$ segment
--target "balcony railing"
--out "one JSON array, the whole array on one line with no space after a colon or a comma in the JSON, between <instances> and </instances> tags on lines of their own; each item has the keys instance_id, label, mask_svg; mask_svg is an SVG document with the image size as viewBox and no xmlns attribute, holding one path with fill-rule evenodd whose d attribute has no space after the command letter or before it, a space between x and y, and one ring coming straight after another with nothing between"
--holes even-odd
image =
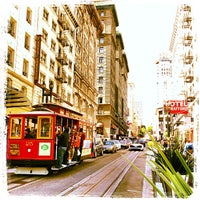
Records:
<instances>
[{"instance_id":1,"label":"balcony railing","mask_svg":"<svg viewBox=\"0 0 200 200\"><path fill-rule=\"evenodd\" d=\"M186 71L185 78L185 82L187 83L191 83L193 81L194 77L193 71L190 69L187 73Z\"/></svg>"},{"instance_id":2,"label":"balcony railing","mask_svg":"<svg viewBox=\"0 0 200 200\"><path fill-rule=\"evenodd\" d=\"M64 33L58 33L57 38L59 42L64 46L62 47L69 46L69 41L67 35Z\"/></svg>"},{"instance_id":3,"label":"balcony railing","mask_svg":"<svg viewBox=\"0 0 200 200\"><path fill-rule=\"evenodd\" d=\"M67 60L68 61L66 54L62 53L58 53L56 56L57 61L61 63L63 65L67 65L68 64Z\"/></svg>"},{"instance_id":4,"label":"balcony railing","mask_svg":"<svg viewBox=\"0 0 200 200\"><path fill-rule=\"evenodd\" d=\"M183 22L183 28L190 28L191 27L192 17L186 16L188 17L184 17Z\"/></svg>"},{"instance_id":5,"label":"balcony railing","mask_svg":"<svg viewBox=\"0 0 200 200\"><path fill-rule=\"evenodd\" d=\"M188 5L184 5L184 6L183 10L186 11L191 12L191 6Z\"/></svg>"},{"instance_id":6,"label":"balcony railing","mask_svg":"<svg viewBox=\"0 0 200 200\"><path fill-rule=\"evenodd\" d=\"M189 53L185 55L184 58L184 64L191 64L193 60L193 55L190 53Z\"/></svg>"},{"instance_id":7,"label":"balcony railing","mask_svg":"<svg viewBox=\"0 0 200 200\"><path fill-rule=\"evenodd\" d=\"M186 97L188 102L193 102L195 100L195 96L194 92L191 92L187 93Z\"/></svg>"},{"instance_id":8,"label":"balcony railing","mask_svg":"<svg viewBox=\"0 0 200 200\"><path fill-rule=\"evenodd\" d=\"M190 46L192 42L193 38L193 36L191 35L187 35L184 37L183 44L186 46Z\"/></svg>"}]
</instances>

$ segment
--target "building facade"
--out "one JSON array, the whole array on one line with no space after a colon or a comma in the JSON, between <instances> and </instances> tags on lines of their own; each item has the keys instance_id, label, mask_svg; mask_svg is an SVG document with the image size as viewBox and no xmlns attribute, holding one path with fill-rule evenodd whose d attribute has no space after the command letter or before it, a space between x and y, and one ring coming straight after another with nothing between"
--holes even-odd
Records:
<instances>
[{"instance_id":1,"label":"building facade","mask_svg":"<svg viewBox=\"0 0 200 200\"><path fill-rule=\"evenodd\" d=\"M163 134L168 131L167 129L167 125L168 115L164 110L164 104L169 100L173 99L172 78L172 62L171 58L170 53L161 53L160 56L159 60L156 63L157 71L156 69L157 74L156 78L157 80L156 84L157 88L157 97L156 101L157 108L156 113L158 117L158 123L156 129L160 136L161 138Z\"/></svg>"},{"instance_id":2,"label":"building facade","mask_svg":"<svg viewBox=\"0 0 200 200\"><path fill-rule=\"evenodd\" d=\"M73 100L74 98L73 106L76 111L82 113L84 121L94 124L96 127L96 119L97 107L96 96L97 98L96 77L97 71L96 64L97 48L100 35L103 29L100 18L97 11L96 7L93 5L77 5L74 10L75 16L77 20L79 25L76 32L76 43L75 64L74 71Z\"/></svg>"},{"instance_id":3,"label":"building facade","mask_svg":"<svg viewBox=\"0 0 200 200\"><path fill-rule=\"evenodd\" d=\"M6 66L7 72L6 107L7 113L17 113L30 110L37 105L50 104L57 104L71 110L72 114L77 113L77 117L81 118L83 124L83 128L95 132L96 126L98 130L98 122L104 122L105 138L119 134L126 134L127 130L127 124L126 126L128 112L127 97L128 64L124 48L123 40L121 34L116 31L118 24L117 14L114 5L103 7L93 4L59 5L55 5L49 6L41 6L29 7L12 5L9 11L8 20L9 21L7 37L8 42ZM16 101L12 100L14 94Z\"/></svg>"},{"instance_id":4,"label":"building facade","mask_svg":"<svg viewBox=\"0 0 200 200\"><path fill-rule=\"evenodd\" d=\"M188 108L188 114L177 114L169 115L167 120L168 124L168 130L174 135L179 135L181 140L186 141L194 141L194 137L198 137L198 130L199 124L198 120L199 112L199 67L199 57L198 46L199 42L197 36L198 31L197 28L199 22L196 13L192 11L195 10L195 5L183 4L178 6L175 20L172 35L169 49L171 54L172 68L172 81L171 98L174 100L183 100L187 102Z\"/></svg>"},{"instance_id":5,"label":"building facade","mask_svg":"<svg viewBox=\"0 0 200 200\"><path fill-rule=\"evenodd\" d=\"M120 136L127 136L127 118L128 114L127 95L127 82L129 69L127 60L126 55L123 50L124 50L124 46L121 34L116 31L116 28L119 24L116 11L115 5L111 4L103 4L99 3L96 5L104 28L99 40L98 50L97 57L97 87L98 93L97 100L98 104L97 119L97 132L107 138L116 138Z\"/></svg>"}]
</instances>

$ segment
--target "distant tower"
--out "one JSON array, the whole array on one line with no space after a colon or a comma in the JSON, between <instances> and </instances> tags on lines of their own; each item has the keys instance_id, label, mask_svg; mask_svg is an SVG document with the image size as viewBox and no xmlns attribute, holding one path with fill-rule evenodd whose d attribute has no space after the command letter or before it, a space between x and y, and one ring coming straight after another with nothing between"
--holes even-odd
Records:
<instances>
[{"instance_id":1,"label":"distant tower","mask_svg":"<svg viewBox=\"0 0 200 200\"><path fill-rule=\"evenodd\" d=\"M172 62L169 53L162 53L160 56L159 61L156 62L157 66L157 107L161 107L163 106L163 102L170 99L171 98L171 94L170 94L172 87L171 89L172 75Z\"/></svg>"}]
</instances>

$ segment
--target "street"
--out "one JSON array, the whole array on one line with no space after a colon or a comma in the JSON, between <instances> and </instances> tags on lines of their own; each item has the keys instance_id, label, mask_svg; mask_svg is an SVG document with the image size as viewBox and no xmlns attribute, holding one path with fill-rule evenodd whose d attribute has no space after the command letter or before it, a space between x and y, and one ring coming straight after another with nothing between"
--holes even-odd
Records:
<instances>
[{"instance_id":1,"label":"street","mask_svg":"<svg viewBox=\"0 0 200 200\"><path fill-rule=\"evenodd\" d=\"M61 171L48 176L38 176L16 175L12 173L8 173L8 191L10 195L15 195L19 196L28 195L51 196L85 196L108 197L133 197L138 198L142 197L143 178L133 169L132 169L130 165L120 154L124 155L143 171L144 171L145 167L145 152L130 152L127 150L121 150L116 153L110 154L104 154L104 156L101 156L94 159L90 159L84 160L81 164Z\"/></svg>"}]
</instances>

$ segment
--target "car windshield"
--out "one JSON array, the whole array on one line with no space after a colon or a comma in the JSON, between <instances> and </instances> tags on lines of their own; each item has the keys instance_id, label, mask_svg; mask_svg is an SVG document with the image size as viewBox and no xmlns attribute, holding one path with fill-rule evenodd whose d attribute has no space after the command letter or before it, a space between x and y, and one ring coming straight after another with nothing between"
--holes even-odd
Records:
<instances>
[{"instance_id":1,"label":"car windshield","mask_svg":"<svg viewBox=\"0 0 200 200\"><path fill-rule=\"evenodd\" d=\"M121 144L125 144L127 142L125 140L121 140L120 142Z\"/></svg>"}]
</instances>

